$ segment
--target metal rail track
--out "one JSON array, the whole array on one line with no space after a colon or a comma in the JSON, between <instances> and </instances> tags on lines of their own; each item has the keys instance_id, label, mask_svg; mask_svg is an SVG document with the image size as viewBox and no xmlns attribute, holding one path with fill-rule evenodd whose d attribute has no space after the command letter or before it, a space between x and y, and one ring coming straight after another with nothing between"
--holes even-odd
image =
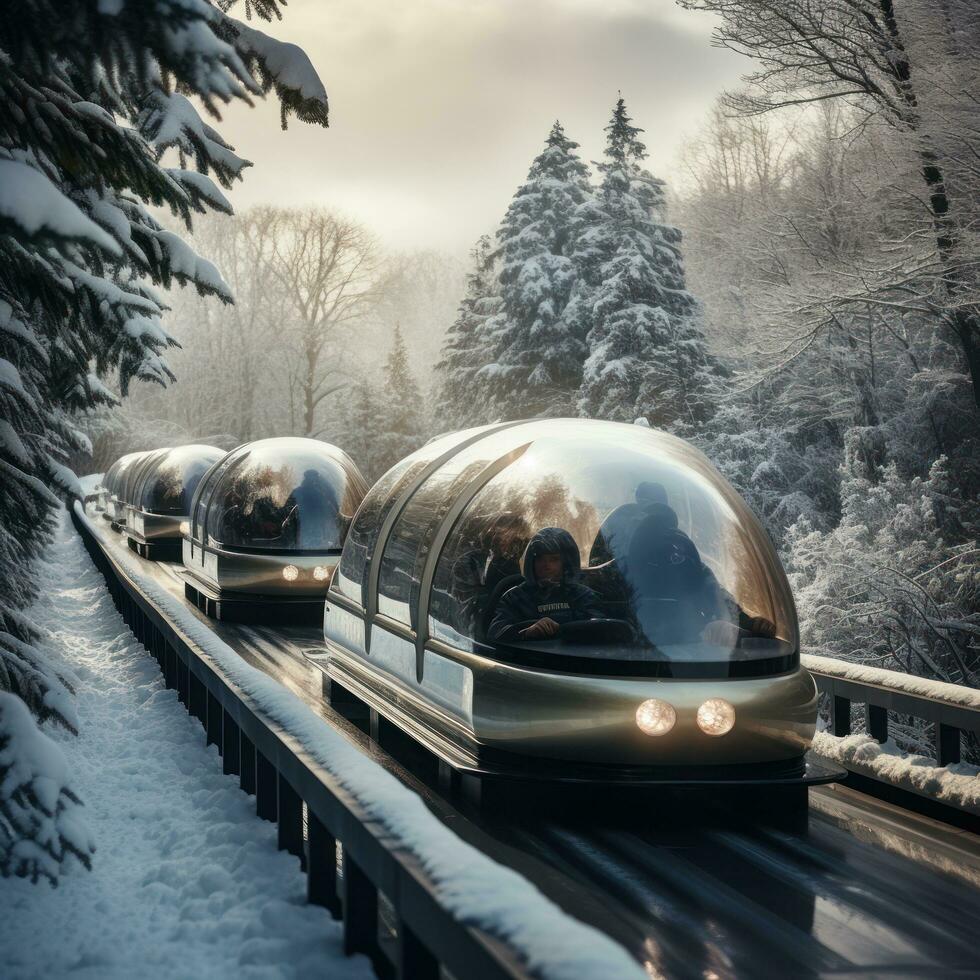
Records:
<instances>
[{"instance_id":1,"label":"metal rail track","mask_svg":"<svg viewBox=\"0 0 980 980\"><path fill-rule=\"evenodd\" d=\"M807 826L793 830L766 825L706 803L703 812L673 798L646 799L634 811L584 804L581 809L539 801L520 811L494 815L477 812L441 796L435 783L424 782L395 741L387 747L371 740L366 717L342 716L322 700L319 673L306 662L304 652L321 644L318 630L277 630L213 622L200 617L244 658L302 696L347 737L419 793L442 821L496 860L514 867L569 913L598 927L626 946L652 976L976 976L975 936L980 928L980 842L973 834L844 787L811 789ZM109 529L96 528L97 546L118 560L138 561ZM386 967L376 911L360 942L373 947L382 974ZM152 575L181 597L183 584L171 567L153 566Z\"/></svg>"}]
</instances>

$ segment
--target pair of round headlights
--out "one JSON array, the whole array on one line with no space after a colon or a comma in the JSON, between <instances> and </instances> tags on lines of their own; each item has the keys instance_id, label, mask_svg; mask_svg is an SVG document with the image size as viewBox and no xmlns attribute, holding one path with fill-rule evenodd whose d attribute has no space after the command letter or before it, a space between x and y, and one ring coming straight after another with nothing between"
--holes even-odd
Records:
<instances>
[{"instance_id":1,"label":"pair of round headlights","mask_svg":"<svg viewBox=\"0 0 980 980\"><path fill-rule=\"evenodd\" d=\"M648 699L640 704L636 712L636 722L641 731L650 736L661 736L671 731L676 722L676 712L673 706L667 702L659 699ZM696 716L697 725L706 735L719 736L726 734L733 728L735 721L735 709L729 702L721 698L710 698L699 706Z\"/></svg>"},{"instance_id":2,"label":"pair of round headlights","mask_svg":"<svg viewBox=\"0 0 980 980\"><path fill-rule=\"evenodd\" d=\"M288 582L294 582L299 578L300 572L299 568L295 565L289 564L282 568L282 576ZM313 568L313 578L319 582L324 582L330 580L331 570L326 566L318 565Z\"/></svg>"}]
</instances>

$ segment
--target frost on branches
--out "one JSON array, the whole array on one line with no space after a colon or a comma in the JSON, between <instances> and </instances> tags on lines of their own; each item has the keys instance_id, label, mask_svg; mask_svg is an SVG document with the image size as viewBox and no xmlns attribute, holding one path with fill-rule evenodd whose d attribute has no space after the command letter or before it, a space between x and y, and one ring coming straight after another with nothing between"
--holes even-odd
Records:
<instances>
[{"instance_id":1,"label":"frost on branches","mask_svg":"<svg viewBox=\"0 0 980 980\"><path fill-rule=\"evenodd\" d=\"M665 222L664 184L640 166L647 154L620 98L607 131L608 141L599 188L591 186L588 169L575 152L577 146L556 122L522 186L517 191L496 234L496 248L484 237L474 252L474 271L457 319L448 333L441 364L442 402L448 421L457 426L506 419L574 415L628 421L641 417L658 426L686 432L709 416L719 369L705 346L699 306L686 288L678 230Z\"/></svg>"},{"instance_id":2,"label":"frost on branches","mask_svg":"<svg viewBox=\"0 0 980 980\"><path fill-rule=\"evenodd\" d=\"M568 138L557 120L547 138L544 151L532 162L526 181L517 191L497 232L501 309L487 325L490 344L484 355L486 366L478 372L478 379L487 391L494 416L505 419L572 414L585 352L583 337L566 322L566 308L579 272L570 255L575 249L578 210L591 198L588 169L575 152L579 145Z\"/></svg>"},{"instance_id":3,"label":"frost on branches","mask_svg":"<svg viewBox=\"0 0 980 980\"><path fill-rule=\"evenodd\" d=\"M72 421L77 414L117 400L100 378L125 395L133 379L165 384L173 378L164 353L174 343L162 323L163 303L157 290L175 283L230 302L232 298L218 270L152 216L149 207L166 208L189 228L193 213L231 210L220 188L232 185L248 164L199 114L191 95L214 117L219 103L250 99L274 88L284 110L308 122L327 123L326 94L303 53L231 18L227 11L236 5L205 0L160 0L150 7L127 0L109 3L30 0L0 22L0 574L0 687L20 697L37 718L71 727L67 685L46 665L37 630L22 612L37 589L32 563L48 539L54 507L79 487L66 463L70 455L91 449ZM6 822L0 840L0 869L22 871L11 856L30 839L48 855L42 873L53 877L65 848L55 843L48 823L60 805L56 799L26 791L15 797L25 813ZM0 783L18 778L19 746L29 747L22 715L10 730L15 711L6 700ZM278 0L248 0L247 10L266 20L279 16ZM35 808L38 820L23 815Z\"/></svg>"},{"instance_id":4,"label":"frost on branches","mask_svg":"<svg viewBox=\"0 0 980 980\"><path fill-rule=\"evenodd\" d=\"M501 307L494 250L490 236L483 235L471 251L471 270L467 278L466 294L460 303L456 318L448 330L442 350L442 356L436 367L440 382L437 409L438 424L448 428L464 428L489 421L488 394L485 386L490 382L482 371L490 361L488 355L491 342L489 323Z\"/></svg>"}]
</instances>

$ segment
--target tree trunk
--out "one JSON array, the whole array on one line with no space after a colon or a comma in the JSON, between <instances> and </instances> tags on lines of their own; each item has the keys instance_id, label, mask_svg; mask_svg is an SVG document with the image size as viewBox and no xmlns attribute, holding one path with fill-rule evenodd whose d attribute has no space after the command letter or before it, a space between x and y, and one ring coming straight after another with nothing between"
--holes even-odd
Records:
<instances>
[{"instance_id":1,"label":"tree trunk","mask_svg":"<svg viewBox=\"0 0 980 980\"><path fill-rule=\"evenodd\" d=\"M910 130L921 143L918 153L921 164L921 174L929 193L929 200L945 292L951 306L965 286L956 272L953 263L953 252L957 239L955 222L950 214L949 201L944 174L938 155L930 145L928 136L922 133L917 96L912 83L911 68L896 18L893 0L879 0L879 8L882 13L894 54L893 61L897 89L908 110L906 122ZM980 317L973 311L949 309L944 318L960 344L970 378L976 408L980 411Z\"/></svg>"}]
</instances>

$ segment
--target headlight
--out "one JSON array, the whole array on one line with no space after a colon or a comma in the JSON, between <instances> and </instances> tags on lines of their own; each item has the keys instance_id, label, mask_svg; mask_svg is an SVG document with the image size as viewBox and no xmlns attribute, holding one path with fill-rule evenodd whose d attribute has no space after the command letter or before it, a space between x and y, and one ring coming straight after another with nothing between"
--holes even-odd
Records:
<instances>
[{"instance_id":1,"label":"headlight","mask_svg":"<svg viewBox=\"0 0 980 980\"><path fill-rule=\"evenodd\" d=\"M313 576L315 580L321 582L330 580L331 570L327 566L318 565L313 568Z\"/></svg>"},{"instance_id":2,"label":"headlight","mask_svg":"<svg viewBox=\"0 0 980 980\"><path fill-rule=\"evenodd\" d=\"M299 569L294 565L291 564L286 566L282 570L282 575L285 580L289 582L295 581L299 576Z\"/></svg>"},{"instance_id":3,"label":"headlight","mask_svg":"<svg viewBox=\"0 0 980 980\"><path fill-rule=\"evenodd\" d=\"M189 537L190 535L190 523L187 521L181 521L179 525L179 532L182 536Z\"/></svg>"},{"instance_id":4,"label":"headlight","mask_svg":"<svg viewBox=\"0 0 980 980\"><path fill-rule=\"evenodd\" d=\"M641 731L650 736L658 736L666 734L673 728L676 721L676 712L672 705L659 699L648 699L640 704L636 712L636 722Z\"/></svg>"},{"instance_id":5,"label":"headlight","mask_svg":"<svg viewBox=\"0 0 980 980\"><path fill-rule=\"evenodd\" d=\"M706 701L699 707L696 718L698 725L705 734L719 736L726 734L733 728L735 721L735 709L729 702L720 698L713 698Z\"/></svg>"}]
</instances>

